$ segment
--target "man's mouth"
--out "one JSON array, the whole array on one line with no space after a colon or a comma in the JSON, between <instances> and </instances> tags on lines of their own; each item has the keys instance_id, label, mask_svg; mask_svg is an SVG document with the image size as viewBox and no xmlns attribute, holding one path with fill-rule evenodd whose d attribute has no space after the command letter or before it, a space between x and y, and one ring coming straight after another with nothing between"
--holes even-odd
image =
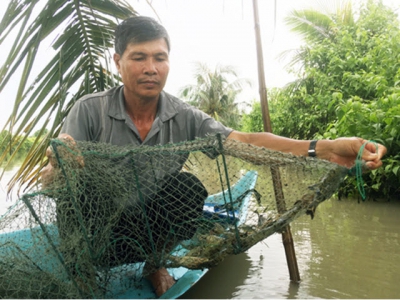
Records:
<instances>
[{"instance_id":1,"label":"man's mouth","mask_svg":"<svg viewBox=\"0 0 400 300\"><path fill-rule=\"evenodd\" d=\"M158 85L159 83L158 81L150 80L143 80L138 82L141 84L148 85Z\"/></svg>"}]
</instances>

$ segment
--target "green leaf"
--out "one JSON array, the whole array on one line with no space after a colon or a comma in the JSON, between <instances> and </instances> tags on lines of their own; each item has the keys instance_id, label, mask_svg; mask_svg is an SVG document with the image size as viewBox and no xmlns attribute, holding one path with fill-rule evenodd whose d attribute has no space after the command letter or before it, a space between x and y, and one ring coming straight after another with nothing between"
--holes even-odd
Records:
<instances>
[{"instance_id":1,"label":"green leaf","mask_svg":"<svg viewBox=\"0 0 400 300\"><path fill-rule=\"evenodd\" d=\"M60 130L66 115L78 97L83 96L88 90L84 88L90 87L90 92L100 91L116 85L119 76L103 68L102 63L112 58L104 56L108 53L108 49L113 43L113 33L117 22L137 13L126 1L118 0L88 0L72 1L56 0L28 1L29 5L22 5L19 0L11 0L4 16L0 23L0 44L7 38L12 28L20 26L20 30L15 39L14 46L0 69L0 91L11 82L20 82L12 114L9 118L5 127L13 130L13 134L10 139L5 139L0 142L1 149L6 149L22 147L21 140L25 140L35 130L47 135L37 137L20 169L11 182L10 188L36 177L38 172L44 163L44 156L49 138L57 136ZM36 62L37 49L42 42L50 36L55 36L52 46L56 52L52 59L44 66L36 78L32 78L31 71ZM28 21L32 10L38 2L47 8L39 12L32 21ZM24 63L24 70L20 78L16 78L16 71ZM3 162L8 152L4 150L0 155L0 163ZM34 128L41 122L42 128ZM50 126L49 131L44 130L46 126ZM10 157L14 158L15 150Z\"/></svg>"},{"instance_id":2,"label":"green leaf","mask_svg":"<svg viewBox=\"0 0 400 300\"><path fill-rule=\"evenodd\" d=\"M400 167L398 164L397 166L393 167L392 171L396 176L398 173L398 171Z\"/></svg>"}]
</instances>

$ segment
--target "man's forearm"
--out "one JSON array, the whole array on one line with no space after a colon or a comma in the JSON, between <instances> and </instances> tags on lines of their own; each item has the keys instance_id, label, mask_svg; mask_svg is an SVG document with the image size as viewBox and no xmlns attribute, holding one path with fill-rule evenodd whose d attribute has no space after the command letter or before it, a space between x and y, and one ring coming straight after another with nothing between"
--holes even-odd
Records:
<instances>
[{"instance_id":1,"label":"man's forearm","mask_svg":"<svg viewBox=\"0 0 400 300\"><path fill-rule=\"evenodd\" d=\"M355 164L355 160L361 149L362 151L362 159L366 161L367 165L370 169L379 168L382 164L381 158L385 155L387 151L386 147L380 144L372 143L367 140L357 137L349 137L347 138L338 138L334 140L319 140L315 146L315 153L318 158L327 160L350 168ZM268 133L245 133L234 131L227 137L230 139L234 139L239 141L257 146L264 147L273 150L289 153L300 156L308 156L308 150L310 149L311 141L309 140L297 140L283 137ZM361 148L363 144L365 147Z\"/></svg>"},{"instance_id":2,"label":"man's forearm","mask_svg":"<svg viewBox=\"0 0 400 300\"><path fill-rule=\"evenodd\" d=\"M307 156L310 143L310 141L302 140L296 140L279 136L269 133L265 132L261 133L244 133L236 131L233 131L227 138L236 140L256 146L263 147L273 150L289 153L300 156L300 155Z\"/></svg>"}]
</instances>

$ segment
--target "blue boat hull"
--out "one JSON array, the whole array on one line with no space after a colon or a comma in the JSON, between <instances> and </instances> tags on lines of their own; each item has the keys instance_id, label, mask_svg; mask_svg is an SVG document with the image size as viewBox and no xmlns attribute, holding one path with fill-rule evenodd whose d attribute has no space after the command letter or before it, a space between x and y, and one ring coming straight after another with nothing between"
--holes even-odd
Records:
<instances>
[{"instance_id":1,"label":"blue boat hull","mask_svg":"<svg viewBox=\"0 0 400 300\"><path fill-rule=\"evenodd\" d=\"M48 238L44 236L43 230L39 227L21 230L0 234L0 245L11 242L14 247L9 247L0 249L0 256L7 257L7 251L18 251L24 254L42 270L51 273L57 272L53 268L55 262L60 261L55 251L49 251L53 245L57 246L59 241L57 227L53 225L46 225L45 229L52 242L50 243ZM255 186L258 174L254 171L249 171L239 179L239 181L228 190L208 197L205 202L204 211L205 216L217 216L221 218L227 218L239 225L245 221L249 203L251 196L250 192ZM112 271L119 276L113 281L112 276L108 283L108 291L106 298L133 299L148 299L157 298L149 281L141 277L142 273L143 263L138 263L116 267ZM183 267L167 269L176 281L176 284L169 289L161 298L165 298L174 299L179 297L187 291L207 273L208 269L196 270L191 270ZM240 196L240 201L236 201L234 212L229 211L225 211L220 207L229 199L237 200ZM173 252L183 255L187 250L179 246ZM136 283L134 288L125 289L132 281ZM66 278L59 278L62 280L69 280ZM121 274L126 274L126 276L121 276ZM64 276L57 274L58 277ZM125 278L127 282L124 285Z\"/></svg>"}]
</instances>

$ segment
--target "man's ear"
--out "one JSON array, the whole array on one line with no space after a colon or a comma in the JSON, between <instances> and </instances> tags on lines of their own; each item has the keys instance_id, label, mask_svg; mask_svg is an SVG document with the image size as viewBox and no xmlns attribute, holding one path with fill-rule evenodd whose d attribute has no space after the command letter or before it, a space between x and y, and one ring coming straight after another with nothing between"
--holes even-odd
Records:
<instances>
[{"instance_id":1,"label":"man's ear","mask_svg":"<svg viewBox=\"0 0 400 300\"><path fill-rule=\"evenodd\" d=\"M120 56L118 53L114 53L113 58L113 59L118 70L119 72L120 67L119 62L121 57Z\"/></svg>"}]
</instances>

